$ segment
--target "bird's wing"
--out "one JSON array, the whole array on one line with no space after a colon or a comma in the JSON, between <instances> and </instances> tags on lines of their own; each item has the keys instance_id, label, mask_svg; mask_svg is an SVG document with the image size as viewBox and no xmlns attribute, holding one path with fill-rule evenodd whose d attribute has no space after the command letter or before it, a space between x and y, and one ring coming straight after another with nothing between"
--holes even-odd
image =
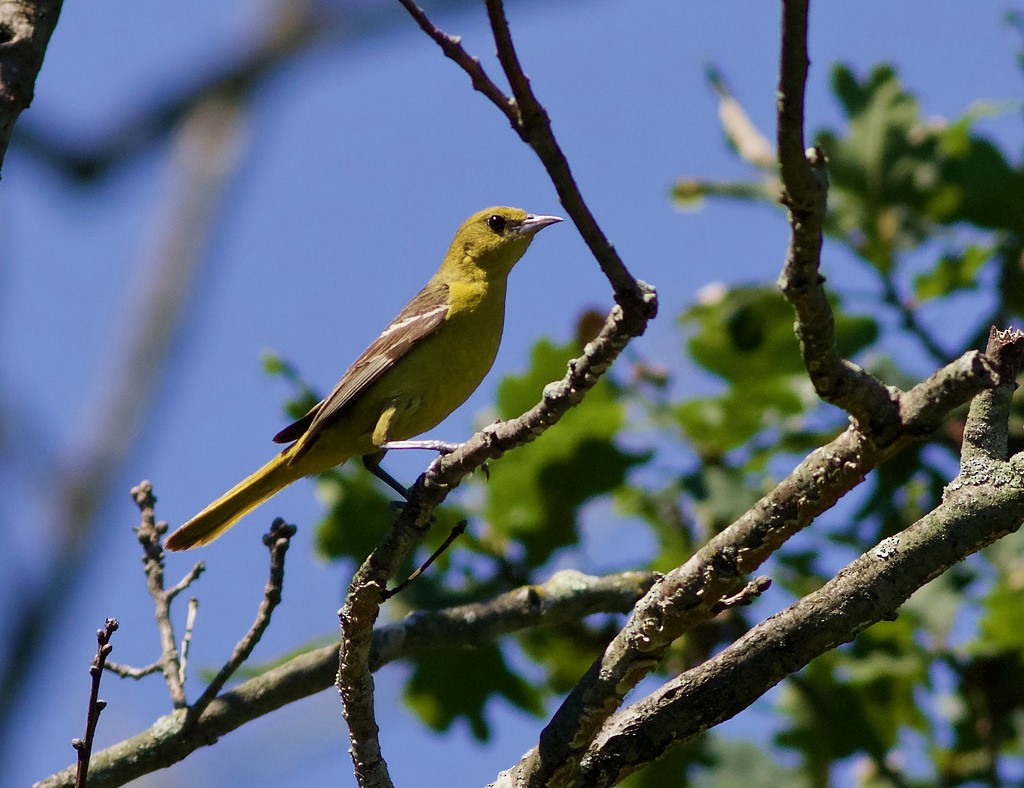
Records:
<instances>
[{"instance_id":1,"label":"bird's wing","mask_svg":"<svg viewBox=\"0 0 1024 788\"><path fill-rule=\"evenodd\" d=\"M278 433L273 440L279 443L289 443L307 435L305 446L312 445L312 439L338 416L355 399L376 381L414 346L438 329L449 311L448 286L443 284L428 284L410 301L387 327L353 363L327 397L315 406L304 416Z\"/></svg>"}]
</instances>

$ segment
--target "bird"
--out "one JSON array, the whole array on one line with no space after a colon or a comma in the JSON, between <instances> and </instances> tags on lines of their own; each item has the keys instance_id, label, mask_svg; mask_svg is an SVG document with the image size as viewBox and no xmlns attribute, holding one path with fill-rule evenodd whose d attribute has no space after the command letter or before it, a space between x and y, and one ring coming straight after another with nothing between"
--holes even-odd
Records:
<instances>
[{"instance_id":1,"label":"bird","mask_svg":"<svg viewBox=\"0 0 1024 788\"><path fill-rule=\"evenodd\" d=\"M540 230L563 220L557 216L529 214L521 209L499 206L476 212L459 227L437 272L351 365L330 393L305 415L276 434L273 442L288 444L279 454L171 533L164 546L173 552L207 544L221 535L246 514L298 479L325 471L360 456L365 466L401 493L405 490L378 465L389 446L407 448L416 443L408 440L435 427L475 391L493 364L503 332L507 277ZM425 442L422 447L437 448L444 444Z\"/></svg>"}]
</instances>

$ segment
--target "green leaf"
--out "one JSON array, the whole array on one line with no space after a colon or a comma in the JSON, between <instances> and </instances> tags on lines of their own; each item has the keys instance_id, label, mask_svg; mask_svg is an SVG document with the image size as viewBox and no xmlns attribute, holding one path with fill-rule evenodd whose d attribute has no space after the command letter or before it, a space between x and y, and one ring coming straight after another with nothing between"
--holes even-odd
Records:
<instances>
[{"instance_id":1,"label":"green leaf","mask_svg":"<svg viewBox=\"0 0 1024 788\"><path fill-rule=\"evenodd\" d=\"M810 775L827 777L833 762L863 752L879 762L897 744L902 726L925 730L928 723L915 698L915 689L927 680L927 662L920 646L914 641L916 625L913 615L902 615L899 620L876 625L860 634L851 647L821 655L800 673L787 680L779 709L788 715L792 724L776 736L778 745L800 751Z\"/></svg>"},{"instance_id":2,"label":"green leaf","mask_svg":"<svg viewBox=\"0 0 1024 788\"><path fill-rule=\"evenodd\" d=\"M503 698L514 706L538 717L544 711L541 694L527 682L508 668L499 648L493 644L478 648L450 648L430 650L411 659L415 667L405 689L405 700L421 719L434 730L447 731L457 719L465 718L474 737L481 742L490 739L490 730L485 713L486 702L493 697Z\"/></svg>"},{"instance_id":3,"label":"green leaf","mask_svg":"<svg viewBox=\"0 0 1024 788\"><path fill-rule=\"evenodd\" d=\"M888 66L876 66L864 81L859 81L849 68L840 65L833 69L833 89L849 121L845 135L823 130L817 136L817 142L828 155L831 184L829 227L852 244L856 251L882 272L892 269L896 251L916 247L927 234L926 206L936 199L937 190L943 189L938 151L940 135L921 121L917 100L901 87L893 69Z\"/></svg>"},{"instance_id":4,"label":"green leaf","mask_svg":"<svg viewBox=\"0 0 1024 788\"><path fill-rule=\"evenodd\" d=\"M985 138L968 133L977 115L970 112L942 131L940 137L943 152L942 181L954 192L956 198L951 211L932 214L945 223L969 222L979 227L1007 231L1019 234L1024 230L1024 171L1011 165L1001 150L993 143Z\"/></svg>"},{"instance_id":5,"label":"green leaf","mask_svg":"<svg viewBox=\"0 0 1024 788\"><path fill-rule=\"evenodd\" d=\"M736 287L725 292L716 300L695 305L682 314L682 323L696 326L697 330L686 344L693 359L708 371L734 384L774 379L804 372L796 338L793 333L793 310L777 290L762 287Z\"/></svg>"},{"instance_id":6,"label":"green leaf","mask_svg":"<svg viewBox=\"0 0 1024 788\"><path fill-rule=\"evenodd\" d=\"M984 612L979 622L979 636L977 641L970 646L973 652L985 651L992 652L1004 651L1015 651L1024 653L1024 629L1021 625L1022 593L1020 582L1001 573L999 579L985 597L983 603Z\"/></svg>"},{"instance_id":7,"label":"green leaf","mask_svg":"<svg viewBox=\"0 0 1024 788\"><path fill-rule=\"evenodd\" d=\"M976 289L978 285L977 278L978 271L994 255L995 247L970 245L961 254L950 253L940 257L931 271L916 275L914 281L914 296L921 302L945 296L957 291Z\"/></svg>"},{"instance_id":8,"label":"green leaf","mask_svg":"<svg viewBox=\"0 0 1024 788\"><path fill-rule=\"evenodd\" d=\"M716 456L746 443L766 427L777 426L784 420L804 413L817 406L818 400L810 386L793 329L793 309L774 288L742 286L723 291L717 299L692 306L680 317L683 323L697 328L688 341L689 354L705 369L726 381L731 386L718 396L685 400L674 409L674 416L684 435L695 444L702 455ZM846 315L839 307L838 299L833 299L837 350L844 356L852 356L875 341L878 333L877 323L869 317Z\"/></svg>"}]
</instances>

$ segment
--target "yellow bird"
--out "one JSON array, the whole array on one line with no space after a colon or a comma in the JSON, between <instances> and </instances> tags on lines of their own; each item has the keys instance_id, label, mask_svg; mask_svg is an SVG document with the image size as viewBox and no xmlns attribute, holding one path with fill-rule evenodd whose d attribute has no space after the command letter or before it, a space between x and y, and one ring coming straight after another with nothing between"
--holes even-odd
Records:
<instances>
[{"instance_id":1,"label":"yellow bird","mask_svg":"<svg viewBox=\"0 0 1024 788\"><path fill-rule=\"evenodd\" d=\"M275 435L274 442L291 444L269 462L204 509L166 538L165 548L179 551L208 543L230 528L245 514L303 476L320 473L358 455L379 476L400 491L401 487L376 466L391 442L406 440L433 428L469 397L490 369L499 346L503 328L507 277L538 231L562 219L552 216L532 215L515 208L493 207L472 215L459 228L438 271L351 366L329 395L303 417Z\"/></svg>"}]
</instances>

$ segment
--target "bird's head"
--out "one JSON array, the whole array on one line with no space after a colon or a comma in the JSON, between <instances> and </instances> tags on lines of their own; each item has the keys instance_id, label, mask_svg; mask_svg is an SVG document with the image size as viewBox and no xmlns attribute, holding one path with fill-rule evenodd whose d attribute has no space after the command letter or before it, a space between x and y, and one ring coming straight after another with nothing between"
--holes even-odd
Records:
<instances>
[{"instance_id":1,"label":"bird's head","mask_svg":"<svg viewBox=\"0 0 1024 788\"><path fill-rule=\"evenodd\" d=\"M468 265L481 270L489 277L506 275L525 252L537 232L547 226L562 221L559 217L529 214L520 209L507 207L492 207L476 213L467 219L456 233L446 259L461 267Z\"/></svg>"}]
</instances>

